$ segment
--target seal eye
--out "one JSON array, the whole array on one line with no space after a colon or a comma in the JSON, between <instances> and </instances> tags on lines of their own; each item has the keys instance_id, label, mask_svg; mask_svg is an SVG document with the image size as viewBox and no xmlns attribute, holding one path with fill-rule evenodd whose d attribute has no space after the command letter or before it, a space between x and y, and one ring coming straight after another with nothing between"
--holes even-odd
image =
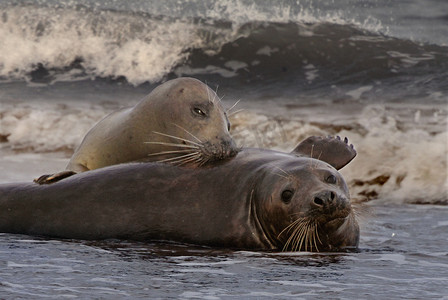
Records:
<instances>
[{"instance_id":1,"label":"seal eye","mask_svg":"<svg viewBox=\"0 0 448 300\"><path fill-rule=\"evenodd\" d=\"M332 184L336 184L337 182L337 178L333 175L329 175L325 180L327 183Z\"/></svg>"},{"instance_id":2,"label":"seal eye","mask_svg":"<svg viewBox=\"0 0 448 300\"><path fill-rule=\"evenodd\" d=\"M295 193L291 190L284 190L281 195L281 199L284 203L288 204L291 200L294 194Z\"/></svg>"},{"instance_id":3,"label":"seal eye","mask_svg":"<svg viewBox=\"0 0 448 300\"><path fill-rule=\"evenodd\" d=\"M194 107L193 109L194 113L202 117L205 117L206 115L206 113L201 109L197 107Z\"/></svg>"}]
</instances>

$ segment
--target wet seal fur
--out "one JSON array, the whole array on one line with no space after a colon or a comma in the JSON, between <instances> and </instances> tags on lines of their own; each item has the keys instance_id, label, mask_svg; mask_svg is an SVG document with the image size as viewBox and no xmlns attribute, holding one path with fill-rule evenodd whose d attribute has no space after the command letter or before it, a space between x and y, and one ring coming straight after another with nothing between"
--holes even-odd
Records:
<instances>
[{"instance_id":1,"label":"wet seal fur","mask_svg":"<svg viewBox=\"0 0 448 300\"><path fill-rule=\"evenodd\" d=\"M348 163L356 154L354 148L341 140L327 138L316 141L316 145L334 144L329 150L327 161L310 158L311 153L301 153L299 146L291 154L261 149L244 149L235 157L229 160L216 162L203 168L186 168L160 163L142 163L122 164L79 174L50 185L41 185L30 183L0 185L0 232L15 233L75 239L104 239L113 238L137 240L166 240L204 245L243 249L259 249L281 251L334 251L347 247L357 247L359 239L359 227L350 200L348 188L342 176L332 165L335 161ZM346 148L344 158L333 159L331 153L337 148Z\"/></svg>"},{"instance_id":2,"label":"wet seal fur","mask_svg":"<svg viewBox=\"0 0 448 300\"><path fill-rule=\"evenodd\" d=\"M230 126L225 109L221 105L219 97L207 85L196 79L187 77L171 80L157 87L147 96L134 106L122 109L110 114L100 121L87 133L79 147L75 151L65 171L51 175L44 175L34 181L41 184L54 182L77 173L122 163L142 161L158 161L179 164L202 165L212 161L233 157L238 150L229 132Z\"/></svg>"}]
</instances>

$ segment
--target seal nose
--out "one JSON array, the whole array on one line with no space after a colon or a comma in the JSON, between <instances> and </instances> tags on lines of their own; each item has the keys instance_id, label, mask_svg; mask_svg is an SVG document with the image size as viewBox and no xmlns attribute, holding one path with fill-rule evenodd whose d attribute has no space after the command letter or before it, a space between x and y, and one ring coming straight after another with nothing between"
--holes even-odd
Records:
<instances>
[{"instance_id":1,"label":"seal nose","mask_svg":"<svg viewBox=\"0 0 448 300\"><path fill-rule=\"evenodd\" d=\"M336 193L332 191L325 191L320 193L315 196L312 203L314 207L321 208L329 208L335 205L337 201L338 203L338 197Z\"/></svg>"},{"instance_id":2,"label":"seal nose","mask_svg":"<svg viewBox=\"0 0 448 300\"><path fill-rule=\"evenodd\" d=\"M232 138L231 140L223 140L221 143L221 147L223 154L224 157L227 158L233 157L237 155L238 151L238 148L237 148L235 143Z\"/></svg>"}]
</instances>

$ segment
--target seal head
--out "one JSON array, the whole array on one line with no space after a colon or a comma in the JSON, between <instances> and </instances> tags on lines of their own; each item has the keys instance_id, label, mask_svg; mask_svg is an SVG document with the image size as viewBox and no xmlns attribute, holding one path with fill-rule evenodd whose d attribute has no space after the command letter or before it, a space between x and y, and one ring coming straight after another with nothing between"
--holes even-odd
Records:
<instances>
[{"instance_id":1,"label":"seal head","mask_svg":"<svg viewBox=\"0 0 448 300\"><path fill-rule=\"evenodd\" d=\"M151 94L151 101L143 101L133 108L132 114L134 118L145 118L149 117L157 119L157 131L153 128L147 131L145 146L148 153L154 160L179 164L189 163L202 165L208 162L225 159L235 156L238 150L230 134L230 122L217 94L206 85L198 80L190 78L181 79L168 82L154 90Z\"/></svg>"},{"instance_id":2,"label":"seal head","mask_svg":"<svg viewBox=\"0 0 448 300\"><path fill-rule=\"evenodd\" d=\"M293 167L289 165L281 166L277 162L270 172L265 172L261 181L257 183L256 194L251 196L257 198L258 205L254 207L262 230L266 238L275 248L285 251L332 251L347 247L357 247L359 242L359 228L350 201L348 188L343 178L333 167L322 161L314 159L308 159Z\"/></svg>"}]
</instances>

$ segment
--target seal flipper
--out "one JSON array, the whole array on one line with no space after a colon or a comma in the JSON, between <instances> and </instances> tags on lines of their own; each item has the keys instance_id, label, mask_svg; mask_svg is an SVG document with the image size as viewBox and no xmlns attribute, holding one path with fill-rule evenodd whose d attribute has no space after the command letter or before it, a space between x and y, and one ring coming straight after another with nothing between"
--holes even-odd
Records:
<instances>
[{"instance_id":1,"label":"seal flipper","mask_svg":"<svg viewBox=\"0 0 448 300\"><path fill-rule=\"evenodd\" d=\"M352 160L353 160L357 153L352 144L348 145L348 139L345 137L343 141L338 135L336 138L330 136L326 137L312 136L299 143L291 153L296 155L319 159L331 165L338 170L342 168Z\"/></svg>"},{"instance_id":2,"label":"seal flipper","mask_svg":"<svg viewBox=\"0 0 448 300\"><path fill-rule=\"evenodd\" d=\"M68 170L60 172L54 174L44 175L40 176L40 177L33 180L34 182L39 184L41 185L46 184L50 184L59 181L63 179L71 176L77 174L76 172Z\"/></svg>"}]
</instances>

